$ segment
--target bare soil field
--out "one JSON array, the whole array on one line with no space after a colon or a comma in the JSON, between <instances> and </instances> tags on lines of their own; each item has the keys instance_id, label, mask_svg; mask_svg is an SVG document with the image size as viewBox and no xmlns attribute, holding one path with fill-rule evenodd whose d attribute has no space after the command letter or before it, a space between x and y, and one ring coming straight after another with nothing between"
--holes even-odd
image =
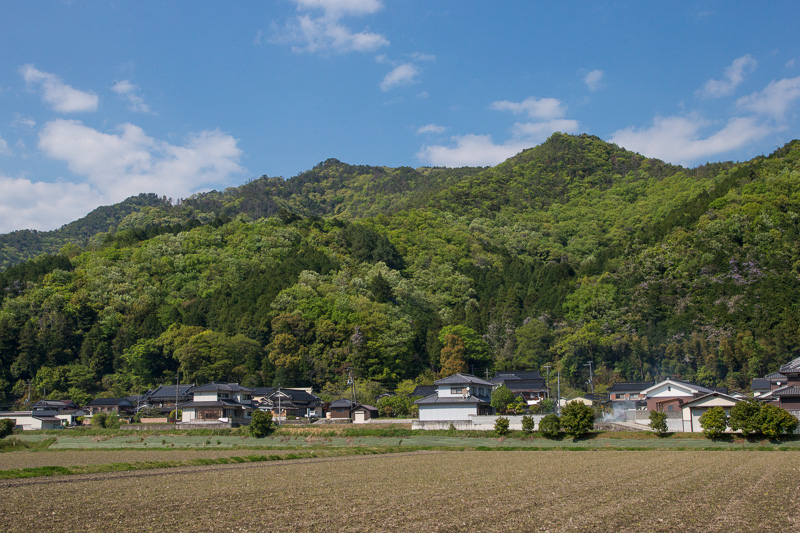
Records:
<instances>
[{"instance_id":1,"label":"bare soil field","mask_svg":"<svg viewBox=\"0 0 800 533\"><path fill-rule=\"evenodd\" d=\"M71 466L118 463L132 463L142 461L180 461L196 459L214 459L223 457L246 456L260 453L252 450L211 449L205 450L191 449L181 450L121 450L107 451L103 450L79 451L65 450L28 452L30 451L10 452L0 454L0 470L30 468L49 466ZM268 450L268 455L277 455L290 452L283 450Z\"/></svg>"},{"instance_id":2,"label":"bare soil field","mask_svg":"<svg viewBox=\"0 0 800 533\"><path fill-rule=\"evenodd\" d=\"M6 531L154 531L177 530L212 531L392 531L403 530L458 531L687 531L800 530L800 452L722 451L475 451L467 452L423 452L395 455L342 457L90 475L0 481L0 509Z\"/></svg>"}]
</instances>

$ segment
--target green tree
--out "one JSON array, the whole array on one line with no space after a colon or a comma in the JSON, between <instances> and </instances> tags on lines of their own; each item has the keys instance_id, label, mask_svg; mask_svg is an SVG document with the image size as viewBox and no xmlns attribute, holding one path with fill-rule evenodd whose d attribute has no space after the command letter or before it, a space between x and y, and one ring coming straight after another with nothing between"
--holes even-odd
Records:
<instances>
[{"instance_id":1,"label":"green tree","mask_svg":"<svg viewBox=\"0 0 800 533\"><path fill-rule=\"evenodd\" d=\"M786 410L777 406L770 404L764 404L762 407L762 425L761 430L764 435L772 439L776 439L782 436L790 434L796 430L798 426L798 419L793 416Z\"/></svg>"},{"instance_id":2,"label":"green tree","mask_svg":"<svg viewBox=\"0 0 800 533\"><path fill-rule=\"evenodd\" d=\"M14 422L10 419L0 419L0 440L12 434L14 427Z\"/></svg>"},{"instance_id":3,"label":"green tree","mask_svg":"<svg viewBox=\"0 0 800 533\"><path fill-rule=\"evenodd\" d=\"M498 417L495 422L494 429L495 433L499 436L504 436L508 435L510 431L509 427L510 423L508 418L502 417Z\"/></svg>"},{"instance_id":4,"label":"green tree","mask_svg":"<svg viewBox=\"0 0 800 533\"><path fill-rule=\"evenodd\" d=\"M754 399L748 399L739 402L735 405L731 407L729 422L730 428L735 431L741 430L743 436L747 437L761 432L763 423L762 404Z\"/></svg>"},{"instance_id":5,"label":"green tree","mask_svg":"<svg viewBox=\"0 0 800 533\"><path fill-rule=\"evenodd\" d=\"M255 410L252 415L252 418L248 429L251 435L256 438L262 438L268 435L272 426L272 413L267 411Z\"/></svg>"},{"instance_id":6,"label":"green tree","mask_svg":"<svg viewBox=\"0 0 800 533\"><path fill-rule=\"evenodd\" d=\"M515 396L513 392L505 385L501 385L493 390L491 396L491 406L498 412L502 414L506 413L510 404L514 404Z\"/></svg>"},{"instance_id":7,"label":"green tree","mask_svg":"<svg viewBox=\"0 0 800 533\"><path fill-rule=\"evenodd\" d=\"M722 436L725 432L728 426L728 417L722 407L718 406L709 409L701 415L699 421L705 436L711 439L716 439Z\"/></svg>"},{"instance_id":8,"label":"green tree","mask_svg":"<svg viewBox=\"0 0 800 533\"><path fill-rule=\"evenodd\" d=\"M408 416L410 412L412 403L411 399L409 397L393 395L395 396L385 396L379 399L376 406L382 416L391 417Z\"/></svg>"},{"instance_id":9,"label":"green tree","mask_svg":"<svg viewBox=\"0 0 800 533\"><path fill-rule=\"evenodd\" d=\"M532 416L528 415L523 416L521 421L522 429L525 433L530 434L534 431L535 427L535 422Z\"/></svg>"},{"instance_id":10,"label":"green tree","mask_svg":"<svg viewBox=\"0 0 800 533\"><path fill-rule=\"evenodd\" d=\"M558 437L561 427L561 420L559 416L553 413L544 416L539 424L539 432L545 437L550 439Z\"/></svg>"},{"instance_id":11,"label":"green tree","mask_svg":"<svg viewBox=\"0 0 800 533\"><path fill-rule=\"evenodd\" d=\"M654 431L654 432L660 436L664 436L668 432L667 418L667 414L661 411L651 411L649 417L650 422L649 425Z\"/></svg>"},{"instance_id":12,"label":"green tree","mask_svg":"<svg viewBox=\"0 0 800 533\"><path fill-rule=\"evenodd\" d=\"M100 412L94 414L91 418L91 425L96 428L101 429L106 427L106 422L108 417L107 413Z\"/></svg>"},{"instance_id":13,"label":"green tree","mask_svg":"<svg viewBox=\"0 0 800 533\"><path fill-rule=\"evenodd\" d=\"M566 433L574 439L579 438L589 433L594 428L594 412L592 408L581 402L574 401L567 404L562 411L561 418L561 423Z\"/></svg>"}]
</instances>

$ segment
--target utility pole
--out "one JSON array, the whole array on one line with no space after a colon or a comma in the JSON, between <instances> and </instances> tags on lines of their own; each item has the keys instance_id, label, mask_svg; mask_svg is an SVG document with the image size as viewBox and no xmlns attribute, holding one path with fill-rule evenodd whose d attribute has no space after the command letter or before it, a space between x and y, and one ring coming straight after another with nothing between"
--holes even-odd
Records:
<instances>
[{"instance_id":1,"label":"utility pole","mask_svg":"<svg viewBox=\"0 0 800 533\"><path fill-rule=\"evenodd\" d=\"M281 405L281 385L279 382L278 391L278 409L277 424L280 425Z\"/></svg>"},{"instance_id":2,"label":"utility pole","mask_svg":"<svg viewBox=\"0 0 800 533\"><path fill-rule=\"evenodd\" d=\"M583 366L589 366L589 371L590 375L589 379L589 383L591 390L592 395L594 395L593 377L592 368L593 361L590 361Z\"/></svg>"},{"instance_id":3,"label":"utility pole","mask_svg":"<svg viewBox=\"0 0 800 533\"><path fill-rule=\"evenodd\" d=\"M176 372L176 389L175 416L175 421L176 427L177 429L178 417L178 401L179 379L179 367L177 367Z\"/></svg>"},{"instance_id":4,"label":"utility pole","mask_svg":"<svg viewBox=\"0 0 800 533\"><path fill-rule=\"evenodd\" d=\"M548 397L550 396L549 381L549 373L552 366L548 364L549 365L544 365L543 367L546 371L546 385Z\"/></svg>"},{"instance_id":5,"label":"utility pole","mask_svg":"<svg viewBox=\"0 0 800 533\"><path fill-rule=\"evenodd\" d=\"M560 414L560 372L558 372L558 378L557 395L556 408L557 414L561 415Z\"/></svg>"}]
</instances>

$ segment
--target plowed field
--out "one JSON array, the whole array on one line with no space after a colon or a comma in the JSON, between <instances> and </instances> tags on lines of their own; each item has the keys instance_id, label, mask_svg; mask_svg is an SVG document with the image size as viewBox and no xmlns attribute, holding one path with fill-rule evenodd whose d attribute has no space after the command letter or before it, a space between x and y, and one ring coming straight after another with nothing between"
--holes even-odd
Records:
<instances>
[{"instance_id":1,"label":"plowed field","mask_svg":"<svg viewBox=\"0 0 800 533\"><path fill-rule=\"evenodd\" d=\"M687 531L800 530L800 452L624 451L488 451L480 452L425 452L395 455L344 457L78 476L0 481L0 513L8 531L163 531L167 530L218 531Z\"/></svg>"}]
</instances>

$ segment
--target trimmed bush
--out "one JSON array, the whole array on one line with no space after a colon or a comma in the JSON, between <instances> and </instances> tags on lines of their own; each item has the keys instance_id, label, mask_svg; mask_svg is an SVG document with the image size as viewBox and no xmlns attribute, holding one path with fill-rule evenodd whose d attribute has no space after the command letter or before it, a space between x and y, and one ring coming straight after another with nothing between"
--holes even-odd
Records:
<instances>
[{"instance_id":1,"label":"trimmed bush","mask_svg":"<svg viewBox=\"0 0 800 533\"><path fill-rule=\"evenodd\" d=\"M272 414L273 413L259 410L253 411L253 413L249 428L249 432L253 437L260 438L266 437L269 433L272 427Z\"/></svg>"},{"instance_id":2,"label":"trimmed bush","mask_svg":"<svg viewBox=\"0 0 800 533\"><path fill-rule=\"evenodd\" d=\"M762 422L761 431L766 436L774 439L784 435L790 434L796 430L798 426L798 419L793 416L786 410L777 406L769 404L764 404L761 409L761 418Z\"/></svg>"},{"instance_id":3,"label":"trimmed bush","mask_svg":"<svg viewBox=\"0 0 800 533\"><path fill-rule=\"evenodd\" d=\"M502 417L497 418L494 426L494 430L497 435L502 436L508 435L510 431L509 428L510 423L508 418Z\"/></svg>"},{"instance_id":4,"label":"trimmed bush","mask_svg":"<svg viewBox=\"0 0 800 533\"><path fill-rule=\"evenodd\" d=\"M539 424L539 432L545 437L550 439L558 437L561 427L561 421L558 415L552 413L543 417Z\"/></svg>"},{"instance_id":5,"label":"trimmed bush","mask_svg":"<svg viewBox=\"0 0 800 533\"><path fill-rule=\"evenodd\" d=\"M718 406L717 407L713 407L701 415L699 421L705 436L712 439L716 439L722 436L728 427L728 418L723 408Z\"/></svg>"},{"instance_id":6,"label":"trimmed bush","mask_svg":"<svg viewBox=\"0 0 800 533\"><path fill-rule=\"evenodd\" d=\"M732 430L737 431L741 430L743 436L747 437L751 435L760 433L762 430L763 419L762 412L762 404L756 400L752 399L748 399L740 402L731 407L729 420L729 424Z\"/></svg>"},{"instance_id":7,"label":"trimmed bush","mask_svg":"<svg viewBox=\"0 0 800 533\"><path fill-rule=\"evenodd\" d=\"M581 402L574 401L567 404L562 411L561 418L561 424L567 434L575 439L583 436L591 432L594 426L594 412L592 408Z\"/></svg>"},{"instance_id":8,"label":"trimmed bush","mask_svg":"<svg viewBox=\"0 0 800 533\"><path fill-rule=\"evenodd\" d=\"M522 417L521 424L522 422L522 428L525 433L529 434L533 432L535 428L535 422L533 417L527 415Z\"/></svg>"}]
</instances>

